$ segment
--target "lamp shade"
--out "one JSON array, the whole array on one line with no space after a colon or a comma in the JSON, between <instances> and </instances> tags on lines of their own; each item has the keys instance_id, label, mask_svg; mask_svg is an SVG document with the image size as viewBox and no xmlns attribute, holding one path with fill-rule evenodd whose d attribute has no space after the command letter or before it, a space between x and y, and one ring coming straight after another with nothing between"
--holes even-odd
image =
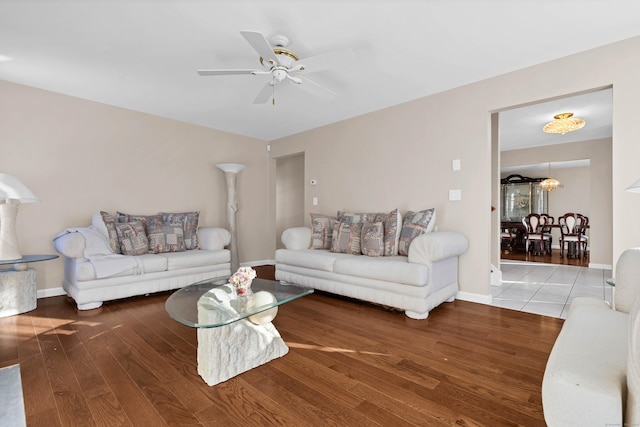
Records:
<instances>
[{"instance_id":1,"label":"lamp shade","mask_svg":"<svg viewBox=\"0 0 640 427\"><path fill-rule=\"evenodd\" d=\"M629 186L626 189L626 191L637 193L640 193L640 179L638 179Z\"/></svg>"},{"instance_id":2,"label":"lamp shade","mask_svg":"<svg viewBox=\"0 0 640 427\"><path fill-rule=\"evenodd\" d=\"M40 201L34 193L22 183L19 179L12 175L0 173L0 199L11 199L18 200L22 203L34 203Z\"/></svg>"}]
</instances>

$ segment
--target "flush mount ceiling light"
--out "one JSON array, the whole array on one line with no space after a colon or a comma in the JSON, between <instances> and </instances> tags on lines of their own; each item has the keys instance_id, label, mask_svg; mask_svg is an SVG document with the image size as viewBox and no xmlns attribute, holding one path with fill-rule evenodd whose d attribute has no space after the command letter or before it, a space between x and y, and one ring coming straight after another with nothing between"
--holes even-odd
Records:
<instances>
[{"instance_id":1,"label":"flush mount ceiling light","mask_svg":"<svg viewBox=\"0 0 640 427\"><path fill-rule=\"evenodd\" d=\"M556 133L563 134L580 129L586 125L585 120L578 118L573 118L573 113L568 112L555 115L554 120L548 123L542 128L545 133Z\"/></svg>"},{"instance_id":2,"label":"flush mount ceiling light","mask_svg":"<svg viewBox=\"0 0 640 427\"><path fill-rule=\"evenodd\" d=\"M550 164L549 162L548 177L548 178L542 181L539 185L542 190L547 191L552 191L562 187L564 186L557 180L553 178L551 178L550 171Z\"/></svg>"}]
</instances>

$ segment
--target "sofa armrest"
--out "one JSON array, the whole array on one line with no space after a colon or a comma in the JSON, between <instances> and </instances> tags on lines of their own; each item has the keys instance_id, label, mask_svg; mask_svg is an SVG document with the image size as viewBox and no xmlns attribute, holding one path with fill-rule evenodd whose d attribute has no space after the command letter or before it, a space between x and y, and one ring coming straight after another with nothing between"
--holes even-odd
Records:
<instances>
[{"instance_id":1,"label":"sofa armrest","mask_svg":"<svg viewBox=\"0 0 640 427\"><path fill-rule=\"evenodd\" d=\"M84 236L80 233L76 232L63 232L54 237L53 244L56 251L68 258L84 258L86 243Z\"/></svg>"},{"instance_id":2,"label":"sofa armrest","mask_svg":"<svg viewBox=\"0 0 640 427\"><path fill-rule=\"evenodd\" d=\"M409 262L428 265L438 261L464 254L468 248L468 241L466 237L460 233L447 231L439 231L420 235L413 240L409 248L408 257Z\"/></svg>"},{"instance_id":3,"label":"sofa armrest","mask_svg":"<svg viewBox=\"0 0 640 427\"><path fill-rule=\"evenodd\" d=\"M204 250L211 250L209 251L221 250L231 243L231 235L229 231L223 228L215 227L200 227L198 231L198 237L200 248Z\"/></svg>"},{"instance_id":4,"label":"sofa armrest","mask_svg":"<svg viewBox=\"0 0 640 427\"><path fill-rule=\"evenodd\" d=\"M309 249L311 246L311 229L308 227L294 227L285 230L282 234L281 239L282 243L285 245L286 249L294 250Z\"/></svg>"}]
</instances>

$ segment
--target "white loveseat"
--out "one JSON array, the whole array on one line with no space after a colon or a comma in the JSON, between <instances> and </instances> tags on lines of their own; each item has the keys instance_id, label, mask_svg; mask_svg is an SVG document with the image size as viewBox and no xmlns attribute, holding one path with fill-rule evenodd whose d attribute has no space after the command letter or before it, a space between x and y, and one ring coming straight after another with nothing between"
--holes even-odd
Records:
<instances>
[{"instance_id":1,"label":"white loveseat","mask_svg":"<svg viewBox=\"0 0 640 427\"><path fill-rule=\"evenodd\" d=\"M134 255L126 255L115 253L102 226L96 226L97 216L93 215L93 226L66 229L53 239L54 248L64 256L64 277L62 285L66 293L75 300L79 310L86 310L100 307L104 301L175 289L206 279L219 278L222 284L231 274L230 267L230 251L224 248L230 243L231 236L228 230L215 227L197 227L197 236L191 236L197 243L194 249Z\"/></svg>"},{"instance_id":2,"label":"white loveseat","mask_svg":"<svg viewBox=\"0 0 640 427\"><path fill-rule=\"evenodd\" d=\"M580 297L573 300L566 320L554 345L546 366L542 387L542 399L545 420L550 427L568 426L640 426L640 247L624 251L616 266L614 309L601 299Z\"/></svg>"},{"instance_id":3,"label":"white loveseat","mask_svg":"<svg viewBox=\"0 0 640 427\"><path fill-rule=\"evenodd\" d=\"M307 227L295 227L284 231L281 239L286 248L276 250L276 279L283 282L311 288L404 310L408 317L416 319L427 319L430 310L446 301L453 301L458 290L458 257L467 251L468 242L465 236L456 232L431 232L420 235L411 242L407 256L380 256L376 257L343 253L336 253L329 250L311 249L312 229Z\"/></svg>"}]
</instances>

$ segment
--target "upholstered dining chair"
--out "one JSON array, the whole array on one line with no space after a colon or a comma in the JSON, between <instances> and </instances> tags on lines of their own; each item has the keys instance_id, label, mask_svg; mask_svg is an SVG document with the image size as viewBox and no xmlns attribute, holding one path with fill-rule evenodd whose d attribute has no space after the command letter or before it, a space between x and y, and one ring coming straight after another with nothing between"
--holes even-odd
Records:
<instances>
[{"instance_id":1,"label":"upholstered dining chair","mask_svg":"<svg viewBox=\"0 0 640 427\"><path fill-rule=\"evenodd\" d=\"M561 256L563 256L565 247L571 244L576 246L577 254L578 258L586 256L586 254L588 243L588 237L586 234L586 229L588 225L588 217L578 213L567 213L558 218L561 231L560 244L560 250Z\"/></svg>"},{"instance_id":2,"label":"upholstered dining chair","mask_svg":"<svg viewBox=\"0 0 640 427\"><path fill-rule=\"evenodd\" d=\"M525 227L525 247L527 254L530 250L530 243L533 243L532 252L536 255L540 255L546 253L551 254L551 234L548 225L552 224L553 220L549 223L548 223L550 216L543 214L532 213L523 218L523 224Z\"/></svg>"}]
</instances>

